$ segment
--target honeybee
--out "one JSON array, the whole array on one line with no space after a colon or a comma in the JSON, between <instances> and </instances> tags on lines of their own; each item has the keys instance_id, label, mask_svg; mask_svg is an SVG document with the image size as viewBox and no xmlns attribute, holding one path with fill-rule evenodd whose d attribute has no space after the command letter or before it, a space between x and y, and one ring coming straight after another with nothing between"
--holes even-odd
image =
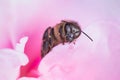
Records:
<instances>
[{"instance_id":1,"label":"honeybee","mask_svg":"<svg viewBox=\"0 0 120 80\"><path fill-rule=\"evenodd\" d=\"M43 43L42 41L41 57L42 58L52 50L52 48L56 46L61 43L63 44L67 42L70 43L77 39L80 35L82 33L86 35L91 41L93 41L86 33L82 31L78 23L74 21L68 20L62 20L61 22L57 24L53 27L48 27L45 31L43 35L43 40L42 38Z\"/></svg>"}]
</instances>

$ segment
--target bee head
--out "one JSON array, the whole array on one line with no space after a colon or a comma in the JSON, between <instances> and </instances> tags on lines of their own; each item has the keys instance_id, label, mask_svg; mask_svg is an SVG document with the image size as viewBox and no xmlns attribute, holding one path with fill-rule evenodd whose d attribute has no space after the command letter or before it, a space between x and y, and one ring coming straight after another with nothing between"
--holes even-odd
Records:
<instances>
[{"instance_id":1,"label":"bee head","mask_svg":"<svg viewBox=\"0 0 120 80\"><path fill-rule=\"evenodd\" d=\"M71 42L75 39L79 37L81 33L81 30L79 26L76 22L72 21L68 22L70 21L66 22L64 29L65 31L66 40L67 42Z\"/></svg>"}]
</instances>

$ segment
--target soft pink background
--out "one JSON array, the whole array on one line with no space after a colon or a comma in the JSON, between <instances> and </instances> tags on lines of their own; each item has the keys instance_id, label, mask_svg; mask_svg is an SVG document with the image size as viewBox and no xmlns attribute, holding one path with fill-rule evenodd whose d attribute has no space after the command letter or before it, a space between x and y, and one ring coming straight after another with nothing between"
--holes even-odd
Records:
<instances>
[{"instance_id":1,"label":"soft pink background","mask_svg":"<svg viewBox=\"0 0 120 80\"><path fill-rule=\"evenodd\" d=\"M120 1L118 0L63 0L0 0L0 47L1 49L5 48L9 48L14 49L16 44L19 40L21 37L28 36L29 38L25 48L25 52L29 59L29 63L25 66L22 66L21 69L20 76L25 76L26 78L21 78L21 80L28 80L26 79L30 76L35 77L40 77L35 79L40 80L93 80L120 80L120 48L119 44L120 38L120 15ZM88 35L92 37L94 41L92 42L85 36L83 34L76 40L76 44L68 44L62 45L62 44L57 46L41 61L40 57L41 41L42 36L45 29L49 26L53 26L57 23L63 19L69 19L77 21L81 26L82 30L85 31ZM6 71L3 73L8 73L5 69L7 68L3 66L1 69ZM0 62L1 65L4 64L4 60L8 58L6 58L1 61ZM9 73L7 77L11 77L9 75Z\"/></svg>"}]
</instances>

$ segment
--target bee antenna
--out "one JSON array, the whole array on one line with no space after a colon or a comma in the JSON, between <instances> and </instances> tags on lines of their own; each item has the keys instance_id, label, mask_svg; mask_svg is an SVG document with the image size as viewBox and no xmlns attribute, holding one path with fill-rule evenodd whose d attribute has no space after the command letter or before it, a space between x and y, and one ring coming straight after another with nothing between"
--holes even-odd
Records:
<instances>
[{"instance_id":1,"label":"bee antenna","mask_svg":"<svg viewBox=\"0 0 120 80\"><path fill-rule=\"evenodd\" d=\"M92 41L93 41L93 39L85 33L86 32L80 31L85 35Z\"/></svg>"}]
</instances>

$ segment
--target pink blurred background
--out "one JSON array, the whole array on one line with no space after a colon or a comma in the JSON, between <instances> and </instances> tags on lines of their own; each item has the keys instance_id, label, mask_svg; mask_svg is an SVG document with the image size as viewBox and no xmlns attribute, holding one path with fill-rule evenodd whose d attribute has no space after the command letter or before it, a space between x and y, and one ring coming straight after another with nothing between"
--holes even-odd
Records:
<instances>
[{"instance_id":1,"label":"pink blurred background","mask_svg":"<svg viewBox=\"0 0 120 80\"><path fill-rule=\"evenodd\" d=\"M120 80L119 73L120 75L120 48L119 44L120 38L120 15L120 1L118 0L0 0L0 43L0 47L1 49L5 48L9 48L14 49L16 44L16 42L18 42L21 37L28 36L29 38L25 48L25 52L29 58L29 62L26 66L22 66L21 68L21 72L20 76L27 76L38 77L38 75L37 71L39 70L40 74L40 77L42 74L43 79L47 80L51 80L59 78L61 80L109 80ZM81 26L81 28L93 38L94 42L92 43L83 35L77 40L75 45L70 44L70 45L66 44L65 46L61 45L54 48L50 54L43 59L41 63L41 61L40 57L41 41L44 30L49 26L53 26L57 23L64 19L69 19L77 21ZM51 70L51 66L52 67L51 74L49 71L49 67ZM68 73L63 71L67 69L68 69ZM50 76L47 78L43 76L45 76ZM72 47L72 49L68 48ZM64 49L64 53L62 52ZM64 68L64 70L61 69Z\"/></svg>"}]
</instances>

